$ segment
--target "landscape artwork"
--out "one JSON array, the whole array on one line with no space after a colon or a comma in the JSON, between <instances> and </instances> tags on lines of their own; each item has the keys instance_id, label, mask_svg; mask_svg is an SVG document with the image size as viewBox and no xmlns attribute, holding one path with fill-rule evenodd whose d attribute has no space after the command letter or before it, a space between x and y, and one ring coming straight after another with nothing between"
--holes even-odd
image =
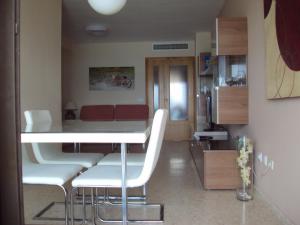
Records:
<instances>
[{"instance_id":1,"label":"landscape artwork","mask_svg":"<svg viewBox=\"0 0 300 225\"><path fill-rule=\"evenodd\" d=\"M135 68L133 67L93 67L89 68L89 89L92 91L104 91L125 90L133 90L135 86Z\"/></svg>"},{"instance_id":2,"label":"landscape artwork","mask_svg":"<svg viewBox=\"0 0 300 225\"><path fill-rule=\"evenodd\" d=\"M300 12L300 0L264 0L265 31L266 55L266 71L267 93L267 99L276 99L294 97L300 96Z\"/></svg>"}]
</instances>

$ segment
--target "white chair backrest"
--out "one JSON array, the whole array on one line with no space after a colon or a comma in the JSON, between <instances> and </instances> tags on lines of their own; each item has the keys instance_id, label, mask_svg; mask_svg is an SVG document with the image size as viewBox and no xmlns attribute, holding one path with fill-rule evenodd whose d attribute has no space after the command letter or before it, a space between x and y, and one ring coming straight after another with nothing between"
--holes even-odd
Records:
<instances>
[{"instance_id":1,"label":"white chair backrest","mask_svg":"<svg viewBox=\"0 0 300 225\"><path fill-rule=\"evenodd\" d=\"M50 123L52 122L52 118L49 110L29 110L24 112L25 118L27 124L31 124L43 122L44 123Z\"/></svg>"},{"instance_id":2,"label":"white chair backrest","mask_svg":"<svg viewBox=\"0 0 300 225\"><path fill-rule=\"evenodd\" d=\"M33 164L33 163L30 158L28 153L28 149L27 149L25 144L22 144L21 149L22 147L22 166L30 165Z\"/></svg>"},{"instance_id":3,"label":"white chair backrest","mask_svg":"<svg viewBox=\"0 0 300 225\"><path fill-rule=\"evenodd\" d=\"M61 144L54 143L48 144L50 143L32 143L32 148L34 156L38 163L42 164L46 164L50 162L52 162L57 159L60 158L63 153L62 152Z\"/></svg>"},{"instance_id":4,"label":"white chair backrest","mask_svg":"<svg viewBox=\"0 0 300 225\"><path fill-rule=\"evenodd\" d=\"M152 125L150 138L143 168L140 176L139 179L141 179L141 183L147 183L151 176L157 164L161 149L164 136L165 129L168 115L168 111L164 109L158 109L155 114Z\"/></svg>"},{"instance_id":5,"label":"white chair backrest","mask_svg":"<svg viewBox=\"0 0 300 225\"><path fill-rule=\"evenodd\" d=\"M32 148L34 156L38 163L46 163L49 161L47 160L52 160L56 158L61 154L62 154L61 148L61 144L36 143L32 143ZM30 110L24 112L25 118L27 125L33 125L39 123L40 123L44 126L52 123L52 118L49 110Z\"/></svg>"}]
</instances>

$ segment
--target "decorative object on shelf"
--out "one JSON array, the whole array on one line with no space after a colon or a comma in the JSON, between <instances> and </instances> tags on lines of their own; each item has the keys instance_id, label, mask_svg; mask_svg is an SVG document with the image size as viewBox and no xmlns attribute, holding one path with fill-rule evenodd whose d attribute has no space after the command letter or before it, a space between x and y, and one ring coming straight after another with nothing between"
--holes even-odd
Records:
<instances>
[{"instance_id":1,"label":"decorative object on shelf","mask_svg":"<svg viewBox=\"0 0 300 225\"><path fill-rule=\"evenodd\" d=\"M89 87L90 91L110 91L114 90L118 91L127 90L133 90L135 85L135 67L91 67L93 68L89 68Z\"/></svg>"},{"instance_id":2,"label":"decorative object on shelf","mask_svg":"<svg viewBox=\"0 0 300 225\"><path fill-rule=\"evenodd\" d=\"M115 14L121 10L125 5L127 1L128 0L88 0L89 5L97 12L104 15L111 15Z\"/></svg>"},{"instance_id":3,"label":"decorative object on shelf","mask_svg":"<svg viewBox=\"0 0 300 225\"><path fill-rule=\"evenodd\" d=\"M266 52L265 61L267 89L267 99L276 99L294 97L300 97L300 44L299 46L300 32L299 28L300 24L300 16L299 12L300 4L300 0L264 0L264 7L265 17L264 21L265 25L265 46Z\"/></svg>"},{"instance_id":4,"label":"decorative object on shelf","mask_svg":"<svg viewBox=\"0 0 300 225\"><path fill-rule=\"evenodd\" d=\"M251 162L253 150L253 145L251 141L251 140L244 136L238 139L238 147L239 155L237 159L237 162L240 169L240 175L242 179L242 186L241 188L237 190L237 198L242 201L248 201L252 199L252 196L250 192L250 188L248 187L252 186L252 167L253 163Z\"/></svg>"},{"instance_id":5,"label":"decorative object on shelf","mask_svg":"<svg viewBox=\"0 0 300 225\"><path fill-rule=\"evenodd\" d=\"M75 103L71 101L67 103L64 108L65 112L65 120L74 120L76 119L76 115L75 112L77 109L77 107Z\"/></svg>"},{"instance_id":6,"label":"decorative object on shelf","mask_svg":"<svg viewBox=\"0 0 300 225\"><path fill-rule=\"evenodd\" d=\"M218 59L218 75L216 78L216 86L247 86L247 58L244 54L240 56L219 56Z\"/></svg>"},{"instance_id":7,"label":"decorative object on shelf","mask_svg":"<svg viewBox=\"0 0 300 225\"><path fill-rule=\"evenodd\" d=\"M210 52L202 52L201 54L200 52L199 61L199 75L202 76L212 75L212 69L210 68L211 54Z\"/></svg>"}]
</instances>

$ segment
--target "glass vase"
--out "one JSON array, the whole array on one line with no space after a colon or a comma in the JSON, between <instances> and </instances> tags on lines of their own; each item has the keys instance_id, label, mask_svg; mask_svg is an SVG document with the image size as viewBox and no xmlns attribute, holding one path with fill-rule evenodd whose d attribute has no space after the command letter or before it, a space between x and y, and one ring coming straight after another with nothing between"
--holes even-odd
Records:
<instances>
[{"instance_id":1,"label":"glass vase","mask_svg":"<svg viewBox=\"0 0 300 225\"><path fill-rule=\"evenodd\" d=\"M252 198L252 192L250 188L245 185L245 183L242 183L242 187L238 189L236 195L237 193L237 199L241 201L247 201L252 200L253 196Z\"/></svg>"}]
</instances>

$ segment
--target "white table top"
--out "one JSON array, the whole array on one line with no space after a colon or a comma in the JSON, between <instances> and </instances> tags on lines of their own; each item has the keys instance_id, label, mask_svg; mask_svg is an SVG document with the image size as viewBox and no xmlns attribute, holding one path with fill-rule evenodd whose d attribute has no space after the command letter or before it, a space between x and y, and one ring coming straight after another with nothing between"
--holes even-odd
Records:
<instances>
[{"instance_id":1,"label":"white table top","mask_svg":"<svg viewBox=\"0 0 300 225\"><path fill-rule=\"evenodd\" d=\"M90 143L145 143L150 134L151 121L109 121L93 122L76 120L74 121L67 121L62 124L64 125L59 125L52 123L39 123L32 125L28 125L22 130L21 137L21 142L24 143Z\"/></svg>"}]
</instances>

